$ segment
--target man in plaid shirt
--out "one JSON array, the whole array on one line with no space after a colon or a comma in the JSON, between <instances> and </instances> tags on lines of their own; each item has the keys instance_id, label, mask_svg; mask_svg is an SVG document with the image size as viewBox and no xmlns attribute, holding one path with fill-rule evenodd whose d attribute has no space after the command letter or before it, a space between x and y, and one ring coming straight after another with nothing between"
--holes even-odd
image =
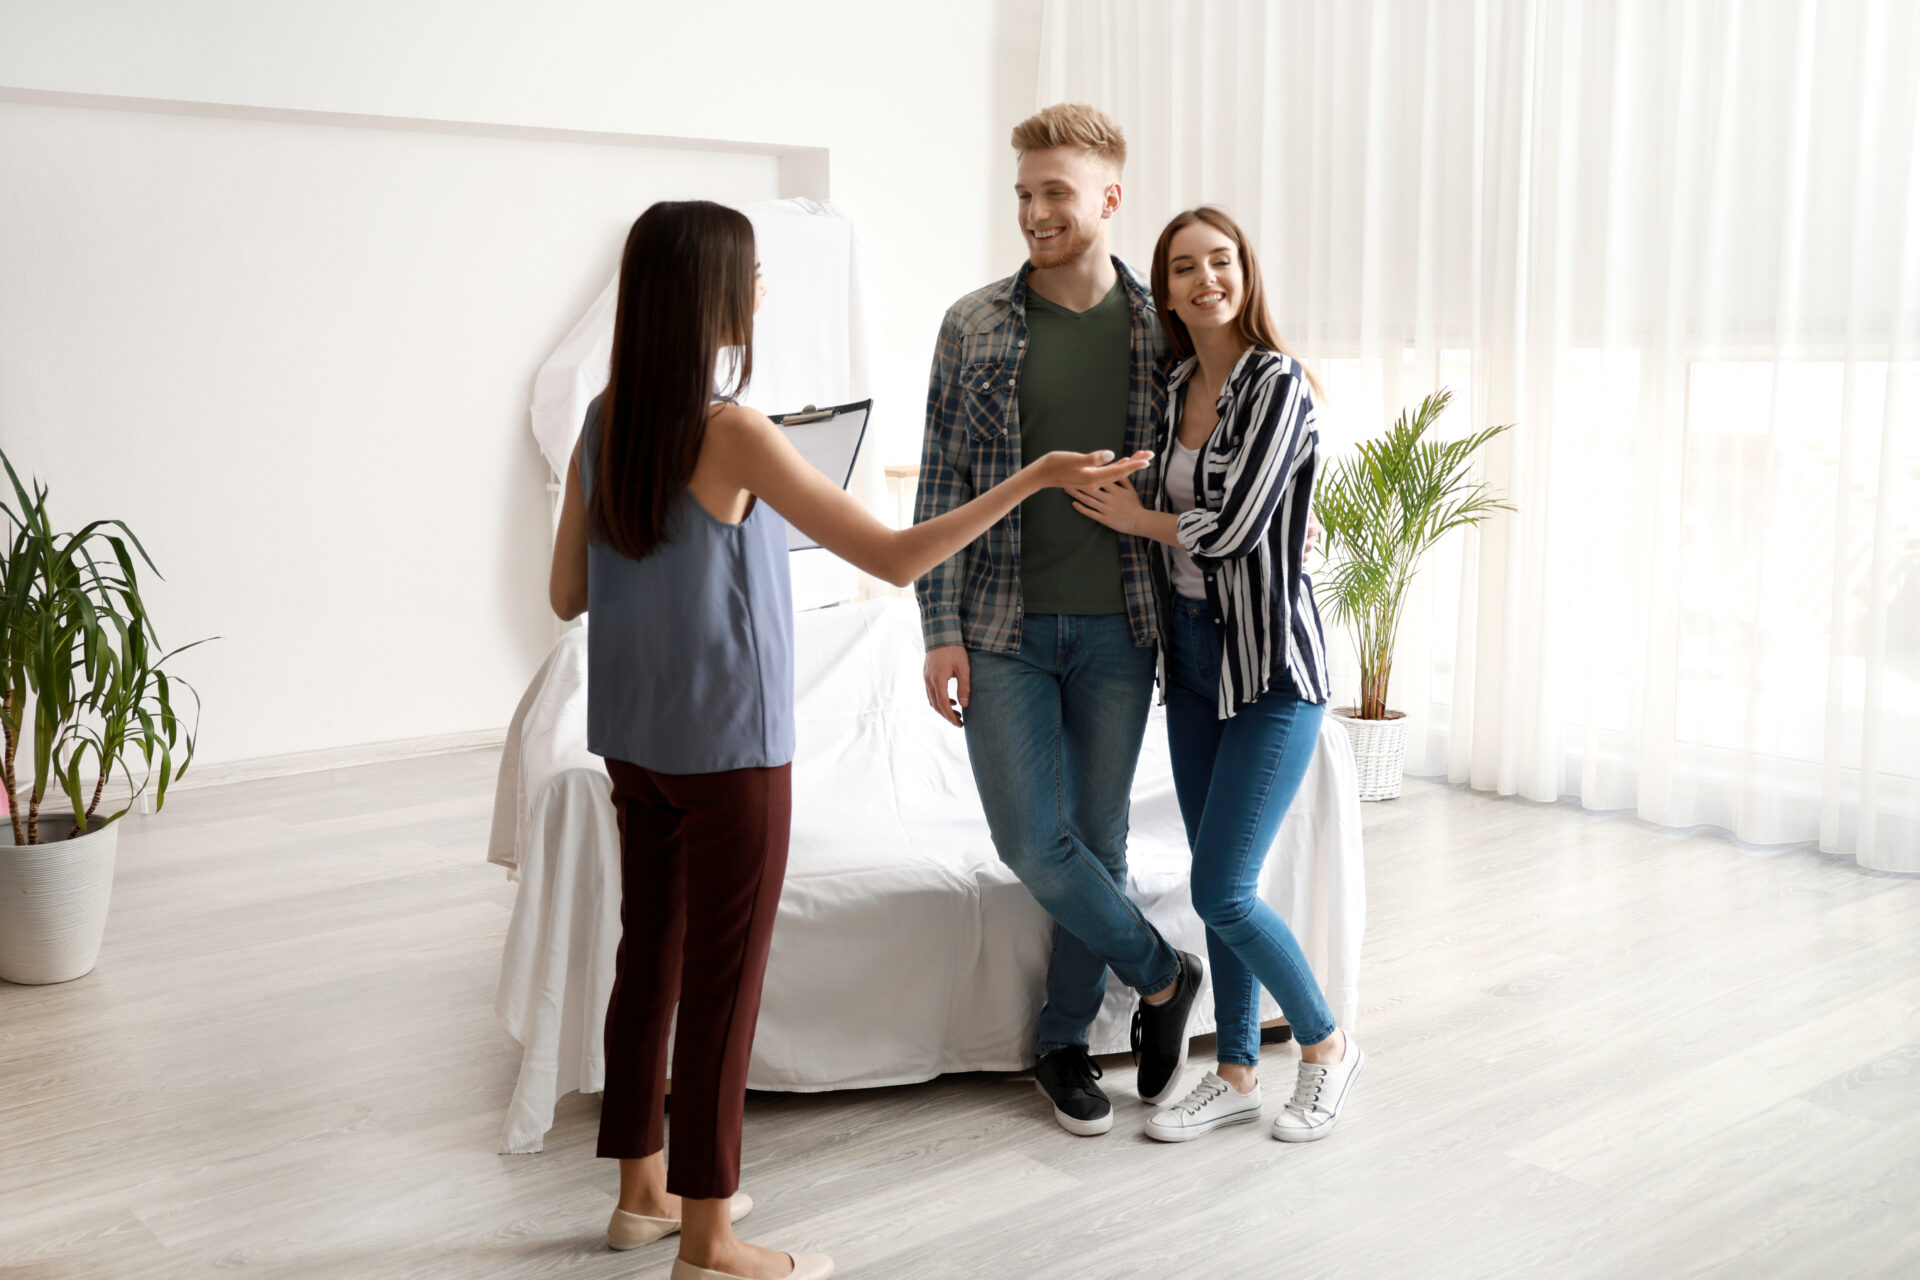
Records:
<instances>
[{"instance_id":1,"label":"man in plaid shirt","mask_svg":"<svg viewBox=\"0 0 1920 1280\"><path fill-rule=\"evenodd\" d=\"M1064 491L1032 497L970 547L916 584L927 652L926 689L934 709L963 730L996 850L1053 917L1056 928L1038 1037L1036 1079L1067 1131L1089 1136L1110 1130L1113 1113L1087 1049L1087 1033L1104 1000L1108 968L1142 995L1132 1032L1140 1096L1158 1106L1177 1093L1186 1055L1187 1019L1204 973L1199 958L1171 947L1126 895L1129 798L1155 681L1156 628L1149 544L1078 515ZM1048 450L1112 450L1116 457L1156 448L1165 407L1165 342L1146 281L1108 252L1108 223L1120 206L1125 141L1115 122L1093 107L1059 104L1016 126L1018 212L1030 256L1017 273L955 302L942 322L931 378L915 520L924 521L958 506ZM1154 467L1133 478L1152 494Z\"/></svg>"}]
</instances>

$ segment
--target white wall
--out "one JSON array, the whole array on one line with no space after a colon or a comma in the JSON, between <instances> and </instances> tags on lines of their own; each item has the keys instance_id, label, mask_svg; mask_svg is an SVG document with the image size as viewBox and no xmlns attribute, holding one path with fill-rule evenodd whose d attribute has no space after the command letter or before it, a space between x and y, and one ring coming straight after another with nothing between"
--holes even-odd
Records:
<instances>
[{"instance_id":1,"label":"white wall","mask_svg":"<svg viewBox=\"0 0 1920 1280\"><path fill-rule=\"evenodd\" d=\"M777 165L767 156L589 146L0 102L0 445L54 484L57 516L123 515L148 542L169 581L155 588L163 638L227 637L181 663L207 699L202 758L206 763L499 727L546 646L544 470L525 430L531 372L611 270L625 223L651 199L698 194L742 200L773 194ZM875 304L876 429L888 460L914 457L933 333L953 297L1015 266L1006 129L1032 107L1039 0L970 5L586 2L534 5L213 2L40 4L0 0L0 88L828 149L830 194L859 218ZM427 366L464 371L447 386L420 377Z\"/></svg>"},{"instance_id":2,"label":"white wall","mask_svg":"<svg viewBox=\"0 0 1920 1280\"><path fill-rule=\"evenodd\" d=\"M631 207L699 191L743 201L773 194L773 158L530 142L0 103L0 171L23 178L0 206L0 439L17 466L42 476L65 528L105 514L127 519L168 579L150 586L164 642L222 636L177 664L206 700L205 760L217 761L465 731L501 724L553 634L542 591L548 556L545 472L527 426L530 369L553 347L611 274Z\"/></svg>"},{"instance_id":3,"label":"white wall","mask_svg":"<svg viewBox=\"0 0 1920 1280\"><path fill-rule=\"evenodd\" d=\"M887 323L876 336L877 424L895 453L914 453L926 368L940 313L954 297L1016 266L1021 251L1012 227L1010 126L1031 108L1036 82L1040 0L976 0L946 5L875 0L701 0L557 0L539 4L433 0L335 0L260 4L242 0L177 0L161 6L126 0L0 0L0 86L827 148L832 197L858 217Z\"/></svg>"}]
</instances>

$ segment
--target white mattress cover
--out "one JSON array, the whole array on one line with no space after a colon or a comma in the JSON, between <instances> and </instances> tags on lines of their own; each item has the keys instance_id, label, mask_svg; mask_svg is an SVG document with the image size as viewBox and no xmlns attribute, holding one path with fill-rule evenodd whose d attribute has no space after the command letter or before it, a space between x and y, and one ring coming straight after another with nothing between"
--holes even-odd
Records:
<instances>
[{"instance_id":1,"label":"white mattress cover","mask_svg":"<svg viewBox=\"0 0 1920 1280\"><path fill-rule=\"evenodd\" d=\"M1049 918L994 854L960 733L927 708L920 675L923 650L913 603L885 598L797 615L797 739L791 855L773 942L748 1084L762 1090L818 1090L913 1083L949 1072L1030 1067L1050 942ZM501 767L488 857L520 880L505 946L495 1007L525 1051L502 1137L503 1152L539 1151L560 1095L604 1088L602 1027L620 931L618 838L603 764L585 749L586 630L565 634L531 682L513 718ZM1343 729L1326 720L1314 760L1268 860L1260 892L1292 925L1342 1024L1354 1025L1365 900L1360 811L1351 749ZM1171 784L1163 712L1154 708L1133 793L1130 893L1174 945L1205 955L1203 928L1191 910L1184 836ZM1115 981L1090 1038L1095 1054L1124 1052L1134 995ZM1213 1030L1211 994L1195 1004L1193 1034ZM1279 1014L1263 991L1262 1019Z\"/></svg>"}]
</instances>

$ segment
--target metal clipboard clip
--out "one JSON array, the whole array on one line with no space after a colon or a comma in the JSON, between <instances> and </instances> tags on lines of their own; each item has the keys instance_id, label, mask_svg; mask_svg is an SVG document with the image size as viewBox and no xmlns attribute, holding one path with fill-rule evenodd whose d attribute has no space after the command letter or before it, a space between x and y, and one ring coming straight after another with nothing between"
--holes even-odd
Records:
<instances>
[{"instance_id":1,"label":"metal clipboard clip","mask_svg":"<svg viewBox=\"0 0 1920 1280\"><path fill-rule=\"evenodd\" d=\"M775 423L782 426L793 426L828 420L842 411L835 408L820 409L810 403L800 412L780 415L772 418Z\"/></svg>"}]
</instances>

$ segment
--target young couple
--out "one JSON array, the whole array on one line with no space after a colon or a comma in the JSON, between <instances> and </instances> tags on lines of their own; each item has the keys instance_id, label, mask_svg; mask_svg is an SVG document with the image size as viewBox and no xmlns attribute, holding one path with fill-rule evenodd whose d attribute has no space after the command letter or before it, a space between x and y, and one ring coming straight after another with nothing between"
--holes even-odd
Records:
<instances>
[{"instance_id":1,"label":"young couple","mask_svg":"<svg viewBox=\"0 0 1920 1280\"><path fill-rule=\"evenodd\" d=\"M1314 433L1302 372L1267 334L1252 262L1226 220L1176 223L1156 254L1155 291L1199 356L1174 372L1171 423L1204 456L1196 468L1150 485L1152 511L1126 478L1149 466L1164 411L1154 304L1134 276L1107 257L1104 222L1118 206L1122 140L1109 120L1085 108L1054 108L1020 126L1022 217L1033 259L1017 276L957 304L942 329L931 407L929 465L918 524L891 531L811 466L767 417L714 392L721 347L740 347L735 393L752 374L752 319L762 295L748 219L712 202L657 203L636 220L624 248L608 389L592 405L569 467L550 578L550 604L563 620L589 610L588 746L607 761L622 843L622 937L605 1029L607 1074L597 1154L619 1160L620 1194L606 1237L619 1250L679 1235L673 1280L823 1280L833 1269L825 1255L779 1253L742 1242L732 1228L753 1206L737 1189L746 1074L787 852L794 743L793 622L783 519L866 572L903 586L942 566L923 593L930 677L958 673L973 758L997 847L1057 919L1040 1076L1076 1132L1096 1128L1097 1070L1083 1048L1109 965L1146 994L1138 1029L1142 1079L1160 1101L1177 1092L1201 962L1171 950L1124 895L1126 803L1160 644L1178 779L1221 1001L1221 1072L1153 1124L1174 1135L1257 1114L1255 979L1277 992L1308 1057L1283 1136L1318 1137L1331 1125L1360 1056L1338 1033L1285 925L1251 896L1260 860L1310 753L1323 688L1317 620L1299 570ZM675 1080L673 1165L664 1160L664 1086ZM1121 436L1116 445L1050 447L1099 432ZM1218 404L1215 416L1183 388L1196 377ZM1163 564L1142 539L1184 549ZM1034 539L1050 513L1054 539Z\"/></svg>"},{"instance_id":2,"label":"young couple","mask_svg":"<svg viewBox=\"0 0 1920 1280\"><path fill-rule=\"evenodd\" d=\"M1157 1108L1144 1132L1179 1142L1260 1118L1258 988L1274 993L1302 1049L1296 1087L1272 1124L1273 1137L1299 1143L1330 1133L1365 1056L1336 1022L1290 928L1256 893L1263 862L1310 762L1329 691L1321 626L1304 567L1315 465L1314 379L1274 335L1253 251L1232 218L1210 207L1179 214L1157 239L1149 286L1108 251L1108 225L1120 206L1125 139L1110 118L1088 106L1048 107L1014 129L1019 217L1030 258L1015 275L965 297L946 314L934 363L916 518L935 521L1054 449L1158 455L1135 477L1038 493L918 583L931 705L963 730L996 850L1055 920L1035 1079L1064 1129L1083 1136L1108 1132L1113 1112L1086 1044L1111 971L1141 995L1132 1032L1139 1097ZM1188 1016L1206 971L1199 957L1173 949L1126 894L1129 797L1157 671L1165 702L1176 792L1192 854L1192 902L1205 927L1218 1033L1218 1066L1183 1093Z\"/></svg>"}]
</instances>

